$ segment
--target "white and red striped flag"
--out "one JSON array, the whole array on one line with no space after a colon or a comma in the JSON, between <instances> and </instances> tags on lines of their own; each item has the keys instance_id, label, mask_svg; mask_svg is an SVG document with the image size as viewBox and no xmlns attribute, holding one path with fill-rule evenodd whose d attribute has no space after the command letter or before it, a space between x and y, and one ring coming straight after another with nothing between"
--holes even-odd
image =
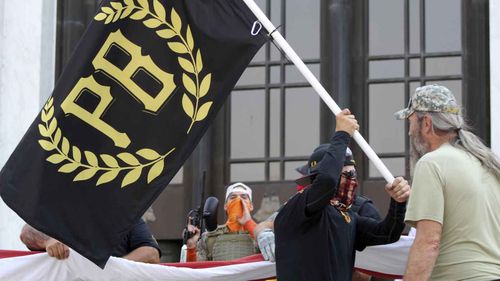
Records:
<instances>
[{"instance_id":1,"label":"white and red striped flag","mask_svg":"<svg viewBox=\"0 0 500 281\"><path fill-rule=\"evenodd\" d=\"M195 262L187 263L170 263L156 265L130 261L125 259L112 257L103 270L76 252L72 250L68 259L60 260L50 257L45 253L21 251L0 251L0 280L22 280L31 281L35 280L102 281L119 280L123 281L142 280L160 280L164 281L173 280L177 281L198 280L220 281L274 280L276 272L274 263L263 260L260 254L230 261ZM403 236L398 242L387 245L368 247L362 252L357 252L356 268L371 275L382 278L400 278L404 273L409 248L413 241L413 237Z\"/></svg>"}]
</instances>

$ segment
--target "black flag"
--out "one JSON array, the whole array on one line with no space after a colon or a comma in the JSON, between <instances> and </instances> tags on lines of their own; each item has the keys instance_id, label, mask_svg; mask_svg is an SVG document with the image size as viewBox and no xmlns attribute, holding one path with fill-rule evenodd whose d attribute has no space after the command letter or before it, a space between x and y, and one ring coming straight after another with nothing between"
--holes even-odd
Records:
<instances>
[{"instance_id":1,"label":"black flag","mask_svg":"<svg viewBox=\"0 0 500 281\"><path fill-rule=\"evenodd\" d=\"M105 0L80 42L50 97L0 173L0 193L4 201L30 225L68 245L103 268L116 245L164 189L195 147L254 55L267 39L255 17L241 0Z\"/></svg>"}]
</instances>

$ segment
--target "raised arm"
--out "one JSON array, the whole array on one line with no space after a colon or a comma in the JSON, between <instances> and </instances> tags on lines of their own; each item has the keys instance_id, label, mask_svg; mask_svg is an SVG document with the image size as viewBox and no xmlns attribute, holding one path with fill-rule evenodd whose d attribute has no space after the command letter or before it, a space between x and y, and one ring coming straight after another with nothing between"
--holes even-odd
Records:
<instances>
[{"instance_id":1,"label":"raised arm","mask_svg":"<svg viewBox=\"0 0 500 281\"><path fill-rule=\"evenodd\" d=\"M345 152L351 138L355 130L359 128L357 121L347 108L336 116L336 132L331 141L331 144L324 156L318 165L317 174L311 186L304 191L307 197L306 202L306 213L309 215L319 211L329 204L330 200L334 195L336 191L337 185L342 169L345 156Z\"/></svg>"},{"instance_id":2,"label":"raised arm","mask_svg":"<svg viewBox=\"0 0 500 281\"><path fill-rule=\"evenodd\" d=\"M309 187L304 190L304 194L306 197L306 214L311 215L321 210L329 204L331 198L335 195L343 164L345 151L350 138L348 134L344 132L337 132L332 139L331 144L327 152L319 164L318 172L313 181L310 187Z\"/></svg>"}]
</instances>

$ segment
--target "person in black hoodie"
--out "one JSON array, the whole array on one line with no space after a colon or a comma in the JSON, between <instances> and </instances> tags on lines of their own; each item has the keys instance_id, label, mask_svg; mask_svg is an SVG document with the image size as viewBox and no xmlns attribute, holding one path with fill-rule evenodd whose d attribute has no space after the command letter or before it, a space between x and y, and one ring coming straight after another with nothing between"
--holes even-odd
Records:
<instances>
[{"instance_id":1,"label":"person in black hoodie","mask_svg":"<svg viewBox=\"0 0 500 281\"><path fill-rule=\"evenodd\" d=\"M285 204L276 217L274 224L276 247L276 265L277 277L279 281L300 280L317 280L326 281L333 280L350 281L352 277L352 269L354 265L355 250L362 250L367 246L393 243L398 240L404 228L404 216L406 208L406 201L410 194L410 187L407 181L400 177L396 178L392 184L388 184L385 189L391 197L390 207L387 216L381 221L366 217L361 217L347 207L342 201L350 196L343 194L337 194L337 187L344 176L349 181L349 173L342 173L346 149L353 133L360 127L355 118L347 108L336 116L336 131L329 146L321 146L311 156L309 163L309 174L301 180L309 182L304 189L295 195Z\"/></svg>"}]
</instances>

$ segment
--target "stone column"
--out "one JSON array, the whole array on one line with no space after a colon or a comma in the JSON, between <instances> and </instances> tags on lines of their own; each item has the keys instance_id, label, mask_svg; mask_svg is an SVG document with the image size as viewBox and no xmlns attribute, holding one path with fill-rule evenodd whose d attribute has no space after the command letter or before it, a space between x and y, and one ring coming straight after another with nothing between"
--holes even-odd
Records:
<instances>
[{"instance_id":1,"label":"stone column","mask_svg":"<svg viewBox=\"0 0 500 281\"><path fill-rule=\"evenodd\" d=\"M2 168L32 122L43 104L52 91L54 78L55 44L57 5L57 0L25 0L21 2L11 0L7 1L0 1L0 166ZM20 230L24 223L4 202L0 200L0 249L26 249L19 239Z\"/></svg>"}]
</instances>

